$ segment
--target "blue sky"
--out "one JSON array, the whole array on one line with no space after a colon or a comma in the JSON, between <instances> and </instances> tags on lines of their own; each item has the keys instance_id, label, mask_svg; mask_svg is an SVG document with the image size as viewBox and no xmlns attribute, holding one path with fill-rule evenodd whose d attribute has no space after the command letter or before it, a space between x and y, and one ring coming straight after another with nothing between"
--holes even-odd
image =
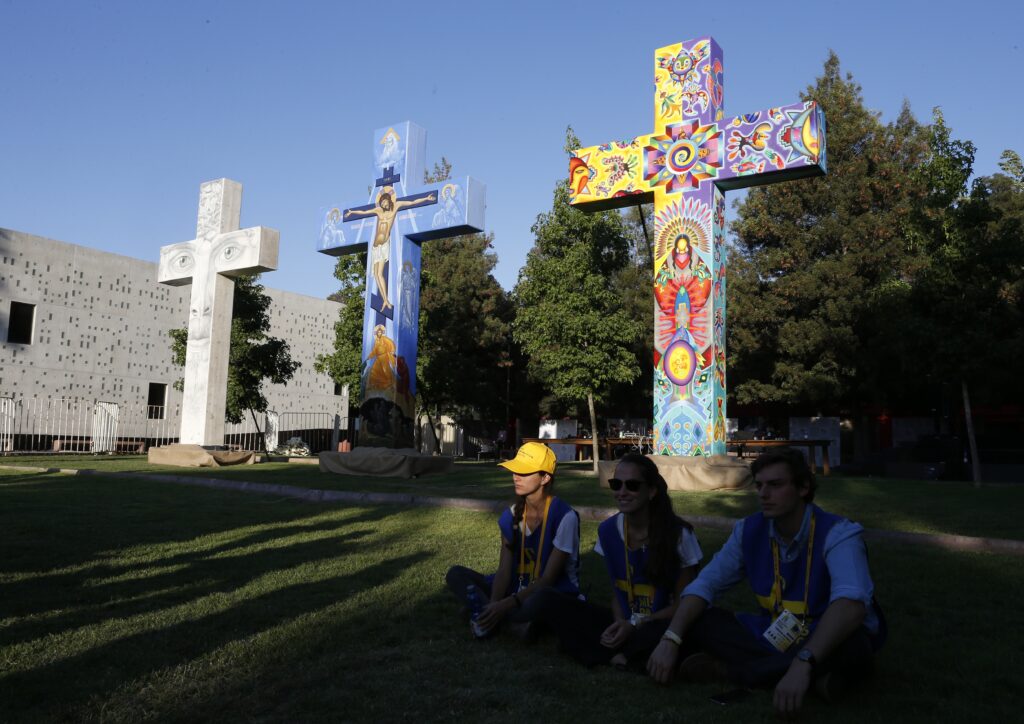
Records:
<instances>
[{"instance_id":1,"label":"blue sky","mask_svg":"<svg viewBox=\"0 0 1024 724\"><path fill-rule=\"evenodd\" d=\"M791 102L820 73L830 47L863 87L866 104L891 121L905 98L923 121L940 105L955 136L977 143L976 173L994 173L1003 148L1024 152L1022 138L1023 4L980 0L971 3L929 2L708 3L704 12L695 3L547 2L324 3L0 0L0 226L155 261L162 245L193 239L200 182L226 176L244 184L242 225L266 225L281 230L280 268L263 279L268 286L322 297L334 290L333 259L315 252L320 207L364 201L371 178L372 131L408 119L428 129L428 162L446 155L458 175L471 174L487 184L487 229L495 233L499 282L511 289L532 243L530 228L537 214L549 208L553 186L566 172L564 129L571 123L585 146L651 131L653 52L657 47L710 33L724 49L726 113L731 115Z\"/></svg>"}]
</instances>

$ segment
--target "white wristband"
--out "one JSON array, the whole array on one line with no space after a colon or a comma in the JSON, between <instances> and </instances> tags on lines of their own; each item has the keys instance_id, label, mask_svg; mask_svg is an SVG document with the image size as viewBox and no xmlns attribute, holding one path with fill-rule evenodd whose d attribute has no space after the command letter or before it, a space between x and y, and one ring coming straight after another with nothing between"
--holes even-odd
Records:
<instances>
[{"instance_id":1,"label":"white wristband","mask_svg":"<svg viewBox=\"0 0 1024 724\"><path fill-rule=\"evenodd\" d=\"M666 629L662 637L663 640L667 640L672 642L679 646L682 644L682 640L680 636L670 629Z\"/></svg>"}]
</instances>

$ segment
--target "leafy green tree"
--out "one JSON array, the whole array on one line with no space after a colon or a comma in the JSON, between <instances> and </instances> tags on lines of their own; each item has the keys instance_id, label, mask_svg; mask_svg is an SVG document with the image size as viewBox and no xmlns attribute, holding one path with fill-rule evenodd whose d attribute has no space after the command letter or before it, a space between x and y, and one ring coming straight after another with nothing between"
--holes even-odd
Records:
<instances>
[{"instance_id":1,"label":"leafy green tree","mask_svg":"<svg viewBox=\"0 0 1024 724\"><path fill-rule=\"evenodd\" d=\"M979 457L971 411L971 397L996 402L1008 399L1020 400L1024 391L1015 369L1024 352L1024 189L1011 174L998 174L976 179L969 196L959 198L941 209L936 202L937 221L931 227L927 263L917 274L903 304L902 316L906 323L900 343L907 357L913 360L918 376L931 380L946 380L960 385L975 483L981 482ZM953 140L938 113L933 128L934 164L961 158L960 174L950 173L947 195L965 190L974 148L969 142ZM1011 164L1003 169L1014 171Z\"/></svg>"},{"instance_id":2,"label":"leafy green tree","mask_svg":"<svg viewBox=\"0 0 1024 724\"><path fill-rule=\"evenodd\" d=\"M421 407L436 414L447 412L462 418L497 419L503 417L507 401L499 391L505 392L505 364L509 362L511 305L506 294L493 276L498 257L493 251L493 235L481 233L433 240L422 247L419 347L417 370L418 392ZM424 183L439 183L451 177L452 165L444 156L424 176Z\"/></svg>"},{"instance_id":3,"label":"leafy green tree","mask_svg":"<svg viewBox=\"0 0 1024 724\"><path fill-rule=\"evenodd\" d=\"M863 344L878 322L871 305L878 291L906 279L920 263L921 243L915 245L908 232L915 228L915 214L927 190L913 172L928 155L927 134L905 106L896 122L885 125L864 106L861 89L849 74L842 76L838 57L833 52L825 63L823 75L802 96L820 102L828 119L828 176L751 189L732 227L737 239L730 253L728 346L730 357L729 376L733 398L739 403L772 402L834 407L875 398L874 384L882 375L884 349Z\"/></svg>"},{"instance_id":4,"label":"leafy green tree","mask_svg":"<svg viewBox=\"0 0 1024 724\"><path fill-rule=\"evenodd\" d=\"M627 263L612 274L611 287L618 298L624 312L640 324L641 332L632 346L639 372L636 380L613 384L603 404L606 410L630 417L651 418L653 402L653 372L652 357L654 346L654 309L652 260L653 256L649 237L653 229L653 203L640 206L636 206L621 212L626 226L629 247Z\"/></svg>"},{"instance_id":5,"label":"leafy green tree","mask_svg":"<svg viewBox=\"0 0 1024 724\"><path fill-rule=\"evenodd\" d=\"M317 356L313 367L317 372L328 374L338 385L348 385L350 405L358 406L359 402L361 373L363 365L362 354L362 334L364 310L365 280L367 254L361 253L339 256L333 273L340 283L340 289L328 297L342 305L334 329L335 336L334 349L330 354Z\"/></svg>"},{"instance_id":6,"label":"leafy green tree","mask_svg":"<svg viewBox=\"0 0 1024 724\"><path fill-rule=\"evenodd\" d=\"M263 383L267 380L274 384L286 384L302 364L291 359L289 345L284 340L269 336L270 323L268 310L272 299L264 293L264 287L258 283L259 274L236 277L234 287L225 420L230 423L240 423L247 410L256 423L255 412L266 412L268 404L262 390ZM173 364L184 367L186 357L187 329L174 329L169 333L172 338ZM183 390L183 379L175 383L176 389Z\"/></svg>"},{"instance_id":7,"label":"leafy green tree","mask_svg":"<svg viewBox=\"0 0 1024 724\"><path fill-rule=\"evenodd\" d=\"M594 442L593 458L596 471L598 450L595 402L604 398L614 384L636 380L640 370L633 346L642 335L641 323L622 308L621 299L612 288L612 279L629 261L629 235L621 215L615 212L586 213L570 206L568 184L564 180L556 185L551 211L540 214L532 228L536 240L515 289L516 314L512 333L528 357L530 373L561 399L587 401ZM566 134L566 153L580 146L579 140L569 127Z\"/></svg>"},{"instance_id":8,"label":"leafy green tree","mask_svg":"<svg viewBox=\"0 0 1024 724\"><path fill-rule=\"evenodd\" d=\"M1024 162L1016 151L1007 149L1001 155L1001 159L999 165L1002 173L1010 179L1014 190L1019 191L1024 191Z\"/></svg>"}]
</instances>

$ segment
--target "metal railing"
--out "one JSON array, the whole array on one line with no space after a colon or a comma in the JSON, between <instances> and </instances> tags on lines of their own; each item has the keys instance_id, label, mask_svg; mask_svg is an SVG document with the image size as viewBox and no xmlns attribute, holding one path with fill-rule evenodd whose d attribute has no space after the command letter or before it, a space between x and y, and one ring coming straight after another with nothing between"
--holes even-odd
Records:
<instances>
[{"instance_id":1,"label":"metal railing","mask_svg":"<svg viewBox=\"0 0 1024 724\"><path fill-rule=\"evenodd\" d=\"M25 452L97 453L106 452L143 452L151 446L177 441L179 411L176 407L170 416L166 407L145 405L127 406L112 402L69 397L53 398L0 397L0 453Z\"/></svg>"},{"instance_id":2,"label":"metal railing","mask_svg":"<svg viewBox=\"0 0 1024 724\"><path fill-rule=\"evenodd\" d=\"M0 453L145 453L149 448L178 442L180 427L180 406L126 405L108 401L68 397L54 398L37 398L0 396ZM231 449L261 451L265 448L271 452L294 436L308 443L312 454L333 448L336 425L344 438L348 423L347 418L326 412L277 412L270 410L254 419L248 415L239 424L226 424L223 444Z\"/></svg>"}]
</instances>

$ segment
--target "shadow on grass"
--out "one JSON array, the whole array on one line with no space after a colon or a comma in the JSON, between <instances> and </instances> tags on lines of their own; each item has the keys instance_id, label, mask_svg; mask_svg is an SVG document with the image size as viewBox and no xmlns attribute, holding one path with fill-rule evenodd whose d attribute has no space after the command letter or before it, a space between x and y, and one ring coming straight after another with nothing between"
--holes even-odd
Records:
<instances>
[{"instance_id":1,"label":"shadow on grass","mask_svg":"<svg viewBox=\"0 0 1024 724\"><path fill-rule=\"evenodd\" d=\"M285 567L296 559L308 562L344 555L352 546L373 533L373 529L351 530L325 538L316 533L332 533L355 523L380 520L387 515L377 510L338 522L328 521L312 526L297 525L258 533L204 550L174 555L139 564L115 565L101 564L97 567L71 574L50 574L1 586L5 603L0 605L0 617L22 618L22 622L9 624L4 630L4 639L10 645L91 624L98 616L127 618L174 606L218 592L230 592L259 577ZM226 557L219 554L241 551L262 544L274 544L270 548L259 551L243 564L237 556ZM321 539L306 542L294 540L293 533L315 536ZM141 574L133 578L132 571Z\"/></svg>"},{"instance_id":2,"label":"shadow on grass","mask_svg":"<svg viewBox=\"0 0 1024 724\"><path fill-rule=\"evenodd\" d=\"M105 698L126 685L165 667L196 659L239 640L243 640L335 603L339 597L354 596L388 582L397 572L421 562L428 554L416 553L391 559L342 576L318 576L312 573L346 552L333 539L259 555L245 561L221 560L210 572L219 577L219 584L188 592L179 603L165 594L151 610L156 616L149 624L153 630L132 632L99 645L92 645L91 639L104 633L83 631L85 649L62 655L60 650L45 652L49 661L5 676L1 686L9 692L4 698L26 713L52 703L54 682L61 682L60 709L77 710L92 699ZM212 593L248 584L259 585L258 579L275 572L290 580L286 585L227 604ZM107 611L105 615L121 619L120 611ZM347 547L352 547L357 536L348 536ZM90 628L103 628L106 622L98 622Z\"/></svg>"}]
</instances>

